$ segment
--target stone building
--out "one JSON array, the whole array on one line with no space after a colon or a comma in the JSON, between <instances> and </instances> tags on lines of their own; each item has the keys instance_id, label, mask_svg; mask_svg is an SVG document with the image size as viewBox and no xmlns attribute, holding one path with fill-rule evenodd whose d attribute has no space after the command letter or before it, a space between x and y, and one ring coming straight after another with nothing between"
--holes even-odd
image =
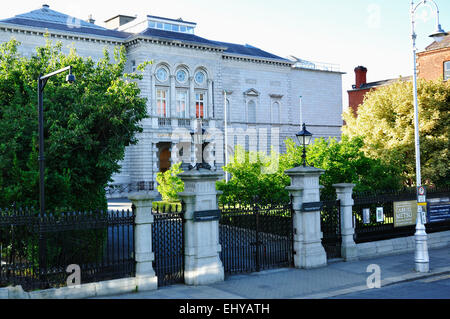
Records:
<instances>
[{"instance_id":1,"label":"stone building","mask_svg":"<svg viewBox=\"0 0 450 319\"><path fill-rule=\"evenodd\" d=\"M41 8L0 21L0 43L15 38L22 43L21 49L23 54L31 54L36 47L45 43L44 36L47 32L51 40L62 42L65 50L72 45L80 55L99 59L105 46L109 51L119 44L127 48L128 72L135 71L136 66L146 61L154 62L145 69L143 80L139 82L142 94L148 101L148 118L142 122L143 131L138 137L140 143L127 148L121 172L114 177L115 183L132 183L140 181L155 181L157 172L169 169L174 153L174 132L184 129L187 133L196 129L196 119L201 119L203 129L214 129L216 133L224 131L225 107L227 112L228 145L240 142L248 149L256 149L269 152L272 145L278 151L284 151L284 140L299 131L301 122L305 122L315 137L340 137L342 122L342 72L331 66L315 64L295 58L283 58L247 44L243 45L209 40L195 34L196 23L187 21L146 15L133 17L118 15L105 21L105 27L97 25L91 16L84 21L50 9L46 4ZM219 168L225 161L223 152L215 148L212 164Z\"/></svg>"}]
</instances>

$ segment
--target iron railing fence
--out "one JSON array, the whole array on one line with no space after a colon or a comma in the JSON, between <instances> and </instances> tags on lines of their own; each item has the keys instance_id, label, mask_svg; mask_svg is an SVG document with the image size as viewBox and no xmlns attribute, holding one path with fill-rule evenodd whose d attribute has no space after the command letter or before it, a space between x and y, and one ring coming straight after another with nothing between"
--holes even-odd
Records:
<instances>
[{"instance_id":1,"label":"iron railing fence","mask_svg":"<svg viewBox=\"0 0 450 319\"><path fill-rule=\"evenodd\" d=\"M416 188L411 189L405 189L398 191L359 193L354 193L353 197L354 201L353 210L353 223L355 230L354 239L356 243L360 243L410 236L414 235L415 231L415 225L404 226L400 227L394 227L394 202L399 201L412 201L417 199ZM440 231L450 230L450 220L436 222L430 222L425 224L427 234ZM433 199L450 196L450 188L427 188L427 199ZM383 207L384 220L378 222L375 213L377 207ZM372 212L369 216L370 220L364 224L363 210L368 209Z\"/></svg>"},{"instance_id":2,"label":"iron railing fence","mask_svg":"<svg viewBox=\"0 0 450 319\"><path fill-rule=\"evenodd\" d=\"M129 193L139 191L148 191L155 190L155 182L153 181L138 181L140 182L130 183L115 184L107 185L109 186L105 189L107 197L108 196L119 195L121 195L125 198Z\"/></svg>"},{"instance_id":3,"label":"iron railing fence","mask_svg":"<svg viewBox=\"0 0 450 319\"><path fill-rule=\"evenodd\" d=\"M271 203L256 203L250 204L240 203L220 204L221 215L219 223L219 240L222 248L221 253L221 259L224 266L224 270L226 274L257 271L266 269L291 266L293 263L293 237L292 208L291 203L281 204Z\"/></svg>"},{"instance_id":4,"label":"iron railing fence","mask_svg":"<svg viewBox=\"0 0 450 319\"><path fill-rule=\"evenodd\" d=\"M134 214L130 211L84 212L74 212L50 213L43 217L39 216L39 211L32 209L0 210L0 285L21 285L24 290L30 290L62 287L67 285L67 279L70 273L66 272L68 265L79 265L81 284L85 283L134 276L135 270L134 247Z\"/></svg>"},{"instance_id":5,"label":"iron railing fence","mask_svg":"<svg viewBox=\"0 0 450 319\"><path fill-rule=\"evenodd\" d=\"M184 206L165 206L153 208L154 221L152 229L152 241L154 256L153 268L158 279L158 286L164 286L172 284L184 282Z\"/></svg>"}]
</instances>

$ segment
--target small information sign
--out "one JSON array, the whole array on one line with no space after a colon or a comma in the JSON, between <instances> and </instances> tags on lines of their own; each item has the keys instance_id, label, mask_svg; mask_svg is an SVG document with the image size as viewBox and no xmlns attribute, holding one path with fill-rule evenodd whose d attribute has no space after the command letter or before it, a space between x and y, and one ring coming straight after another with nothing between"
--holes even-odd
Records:
<instances>
[{"instance_id":1,"label":"small information sign","mask_svg":"<svg viewBox=\"0 0 450 319\"><path fill-rule=\"evenodd\" d=\"M418 205L416 200L411 201L406 201L394 202L394 227L400 227L404 226L415 225L416 223Z\"/></svg>"},{"instance_id":2,"label":"small information sign","mask_svg":"<svg viewBox=\"0 0 450 319\"><path fill-rule=\"evenodd\" d=\"M370 222L370 208L364 208L363 211L363 223L365 224L369 224Z\"/></svg>"},{"instance_id":3,"label":"small information sign","mask_svg":"<svg viewBox=\"0 0 450 319\"><path fill-rule=\"evenodd\" d=\"M383 207L377 207L376 210L376 221L379 222L383 222L384 220L384 216Z\"/></svg>"}]
</instances>

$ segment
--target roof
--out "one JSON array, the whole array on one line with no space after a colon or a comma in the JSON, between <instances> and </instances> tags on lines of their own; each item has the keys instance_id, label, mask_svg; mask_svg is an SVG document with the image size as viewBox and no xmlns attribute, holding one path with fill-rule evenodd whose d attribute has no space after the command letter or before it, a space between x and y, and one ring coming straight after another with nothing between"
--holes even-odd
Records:
<instances>
[{"instance_id":1,"label":"roof","mask_svg":"<svg viewBox=\"0 0 450 319\"><path fill-rule=\"evenodd\" d=\"M40 8L26 13L17 15L11 18L0 20L0 23L9 24L54 30L89 35L111 37L125 40L136 35L126 32L108 29L68 15L52 10L46 4ZM288 60L247 44L243 45L216 41L206 39L193 34L177 32L148 28L137 35L145 36L172 41L179 41L187 43L203 45L220 48L226 53L234 55L241 55L260 58L280 60L281 61L292 62ZM194 24L193 22L162 18L162 19ZM149 17L160 18L155 16L147 16Z\"/></svg>"},{"instance_id":2,"label":"roof","mask_svg":"<svg viewBox=\"0 0 450 319\"><path fill-rule=\"evenodd\" d=\"M22 14L14 16L16 17L0 20L0 23L14 24L17 25L44 28L61 31L110 37L120 38L123 39L129 37L130 34L123 32L111 30L59 12L52 10L47 6L43 6L42 8Z\"/></svg>"},{"instance_id":3,"label":"roof","mask_svg":"<svg viewBox=\"0 0 450 319\"><path fill-rule=\"evenodd\" d=\"M426 47L426 51L436 50L439 49L446 48L450 47L450 34L443 38L441 42L434 41L433 43Z\"/></svg>"},{"instance_id":4,"label":"roof","mask_svg":"<svg viewBox=\"0 0 450 319\"><path fill-rule=\"evenodd\" d=\"M182 18L176 19L167 18L163 17L150 15L147 15L148 18L152 18L164 20L176 22L188 24L195 25L197 24L195 22L191 22L180 19Z\"/></svg>"},{"instance_id":5,"label":"roof","mask_svg":"<svg viewBox=\"0 0 450 319\"><path fill-rule=\"evenodd\" d=\"M216 44L227 48L225 51L226 53L243 55L250 56L260 57L265 58L281 60L288 62L292 62L291 61L262 50L258 48L252 46L248 44L243 45L223 42L216 41L212 41Z\"/></svg>"},{"instance_id":6,"label":"roof","mask_svg":"<svg viewBox=\"0 0 450 319\"><path fill-rule=\"evenodd\" d=\"M407 76L405 77L401 77L393 79L382 80L368 83L363 84L357 89L352 89L355 91L360 90L364 90L381 86L389 85L394 83L398 81L401 81L408 82L412 80L412 76Z\"/></svg>"},{"instance_id":7,"label":"roof","mask_svg":"<svg viewBox=\"0 0 450 319\"><path fill-rule=\"evenodd\" d=\"M138 34L140 35L147 36L155 38L170 40L178 40L184 42L193 43L211 46L220 47L216 42L203 38L193 34L177 32L163 30L151 28L147 28L147 29Z\"/></svg>"}]
</instances>

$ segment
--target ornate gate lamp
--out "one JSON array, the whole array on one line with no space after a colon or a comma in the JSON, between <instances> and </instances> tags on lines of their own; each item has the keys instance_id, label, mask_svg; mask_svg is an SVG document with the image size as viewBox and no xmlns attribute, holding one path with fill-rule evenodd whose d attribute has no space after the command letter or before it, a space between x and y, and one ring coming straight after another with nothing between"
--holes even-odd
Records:
<instances>
[{"instance_id":1,"label":"ornate gate lamp","mask_svg":"<svg viewBox=\"0 0 450 319\"><path fill-rule=\"evenodd\" d=\"M201 168L207 169L211 169L211 166L208 164L203 162L203 136L206 130L202 127L201 119L200 121L199 119L197 126L197 131L195 131L191 130L190 134L192 139L192 143L194 144L194 150L196 145L198 148L198 152L201 152L200 156L200 162L196 162L194 167L190 163L188 169L190 170L194 169L194 168L198 170ZM196 161L198 160L198 156L197 155L196 157L194 152L195 159Z\"/></svg>"},{"instance_id":2,"label":"ornate gate lamp","mask_svg":"<svg viewBox=\"0 0 450 319\"><path fill-rule=\"evenodd\" d=\"M312 133L306 130L306 125L304 122L302 126L302 131L298 132L296 135L297 138L301 146L302 144L303 148L302 160L302 166L305 167L306 165L306 147L311 141L312 137Z\"/></svg>"}]
</instances>

